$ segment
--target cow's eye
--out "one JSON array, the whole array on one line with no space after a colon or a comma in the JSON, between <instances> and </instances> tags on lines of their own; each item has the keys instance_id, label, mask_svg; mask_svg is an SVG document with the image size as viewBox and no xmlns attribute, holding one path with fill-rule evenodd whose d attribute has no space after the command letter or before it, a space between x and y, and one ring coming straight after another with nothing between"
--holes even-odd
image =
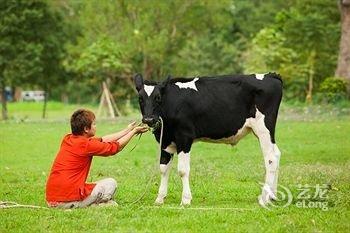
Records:
<instances>
[{"instance_id":1,"label":"cow's eye","mask_svg":"<svg viewBox=\"0 0 350 233\"><path fill-rule=\"evenodd\" d=\"M158 94L156 97L155 95L155 100L157 103L161 102L161 98Z\"/></svg>"}]
</instances>

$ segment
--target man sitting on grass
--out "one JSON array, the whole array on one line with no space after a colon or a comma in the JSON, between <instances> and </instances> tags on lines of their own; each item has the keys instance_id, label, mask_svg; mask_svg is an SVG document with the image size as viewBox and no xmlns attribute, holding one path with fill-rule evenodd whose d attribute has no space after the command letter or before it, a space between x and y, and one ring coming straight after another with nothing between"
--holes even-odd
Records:
<instances>
[{"instance_id":1,"label":"man sitting on grass","mask_svg":"<svg viewBox=\"0 0 350 233\"><path fill-rule=\"evenodd\" d=\"M91 204L108 203L115 203L112 199L116 189L117 183L113 178L108 178L92 183L86 183L86 182L93 156L108 156L113 155L122 150L135 134L143 133L147 131L147 127L135 126L135 122L129 124L127 128L119 132L105 136L101 138L94 137L96 130L95 116L92 111L81 109L74 112L71 118L71 127L72 133L65 136L62 141L59 151L52 166L50 174L47 181L46 190L46 198L47 202L50 207L67 208L77 208L90 206Z\"/></svg>"}]
</instances>

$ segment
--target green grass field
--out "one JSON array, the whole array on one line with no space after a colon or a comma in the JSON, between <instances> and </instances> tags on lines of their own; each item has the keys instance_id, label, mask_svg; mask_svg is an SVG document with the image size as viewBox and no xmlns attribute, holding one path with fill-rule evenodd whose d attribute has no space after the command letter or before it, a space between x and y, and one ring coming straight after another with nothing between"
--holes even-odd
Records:
<instances>
[{"instance_id":1,"label":"green grass field","mask_svg":"<svg viewBox=\"0 0 350 233\"><path fill-rule=\"evenodd\" d=\"M160 179L159 172L155 170L158 146L150 133L145 134L139 141L135 138L124 150L115 156L106 158L94 157L88 181L94 181L107 177L114 177L118 183L118 189L116 197L119 207L94 207L69 211L50 209L0 209L0 232L289 232L350 232L350 117L347 115L328 117L313 115L305 116L283 108L277 130L277 142L282 152L279 184L291 190L294 199L289 206L283 207L284 202L278 202L268 210L260 207L257 202L257 197L261 191L260 183L264 178L264 167L261 152L257 141L252 135L248 135L235 147L219 144L195 143L191 155L191 175L190 180L193 198L191 208L180 209L182 185L176 170L177 156L175 159L169 181L169 191L165 204L159 208L153 204L157 194ZM19 121L15 119L8 122L0 122L0 201L14 201L18 203L45 206L45 184L47 176L63 135L69 131L68 119L71 108L55 112L61 121ZM312 187L309 193L314 194L316 185L327 185L326 198L312 197L305 201L316 203L326 203L329 209L298 207L300 191L297 185ZM120 129L134 117L110 121L99 121L97 135L107 134ZM155 172L156 175L141 202L131 205L145 190L147 182ZM28 109L28 115L34 115L33 110ZM137 148L129 152L136 143Z\"/></svg>"}]
</instances>

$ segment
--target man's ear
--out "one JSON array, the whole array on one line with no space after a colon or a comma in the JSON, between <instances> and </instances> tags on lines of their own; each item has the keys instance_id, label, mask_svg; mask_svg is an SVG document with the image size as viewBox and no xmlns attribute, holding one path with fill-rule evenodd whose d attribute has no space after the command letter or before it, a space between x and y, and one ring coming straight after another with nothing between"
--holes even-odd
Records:
<instances>
[{"instance_id":1,"label":"man's ear","mask_svg":"<svg viewBox=\"0 0 350 233\"><path fill-rule=\"evenodd\" d=\"M86 126L84 128L84 133L88 133L88 131L92 128L90 128Z\"/></svg>"},{"instance_id":2,"label":"man's ear","mask_svg":"<svg viewBox=\"0 0 350 233\"><path fill-rule=\"evenodd\" d=\"M168 75L167 77L160 85L161 90L163 90L167 85L170 81L171 79L171 75Z\"/></svg>"},{"instance_id":3,"label":"man's ear","mask_svg":"<svg viewBox=\"0 0 350 233\"><path fill-rule=\"evenodd\" d=\"M139 92L143 87L144 83L143 84L143 79L142 75L138 73L138 75L137 73L134 77L134 83L137 91Z\"/></svg>"}]
</instances>

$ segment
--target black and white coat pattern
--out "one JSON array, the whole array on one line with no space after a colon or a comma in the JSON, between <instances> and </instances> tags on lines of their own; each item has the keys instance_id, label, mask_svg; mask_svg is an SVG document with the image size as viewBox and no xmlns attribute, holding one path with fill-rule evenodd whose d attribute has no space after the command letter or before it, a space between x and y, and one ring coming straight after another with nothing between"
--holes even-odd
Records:
<instances>
[{"instance_id":1,"label":"black and white coat pattern","mask_svg":"<svg viewBox=\"0 0 350 233\"><path fill-rule=\"evenodd\" d=\"M160 83L145 81L140 74L135 75L134 80L139 96L139 102L143 118L143 122L155 128L154 135L159 143L160 137L159 116L164 120L164 129L160 162L161 182L156 203L162 204L167 194L168 181L170 168L174 154L178 153L178 172L182 180L183 188L181 205L190 205L192 197L189 183L190 167L190 153L192 144L198 140L220 142L235 145L243 137L251 131L258 138L264 158L266 171L265 183L258 199L261 205L265 205L271 200L276 199L279 161L281 153L275 142L275 129L278 111L282 96L282 81L279 75L275 73L239 75L231 75L211 77L179 78L168 79Z\"/></svg>"}]
</instances>

